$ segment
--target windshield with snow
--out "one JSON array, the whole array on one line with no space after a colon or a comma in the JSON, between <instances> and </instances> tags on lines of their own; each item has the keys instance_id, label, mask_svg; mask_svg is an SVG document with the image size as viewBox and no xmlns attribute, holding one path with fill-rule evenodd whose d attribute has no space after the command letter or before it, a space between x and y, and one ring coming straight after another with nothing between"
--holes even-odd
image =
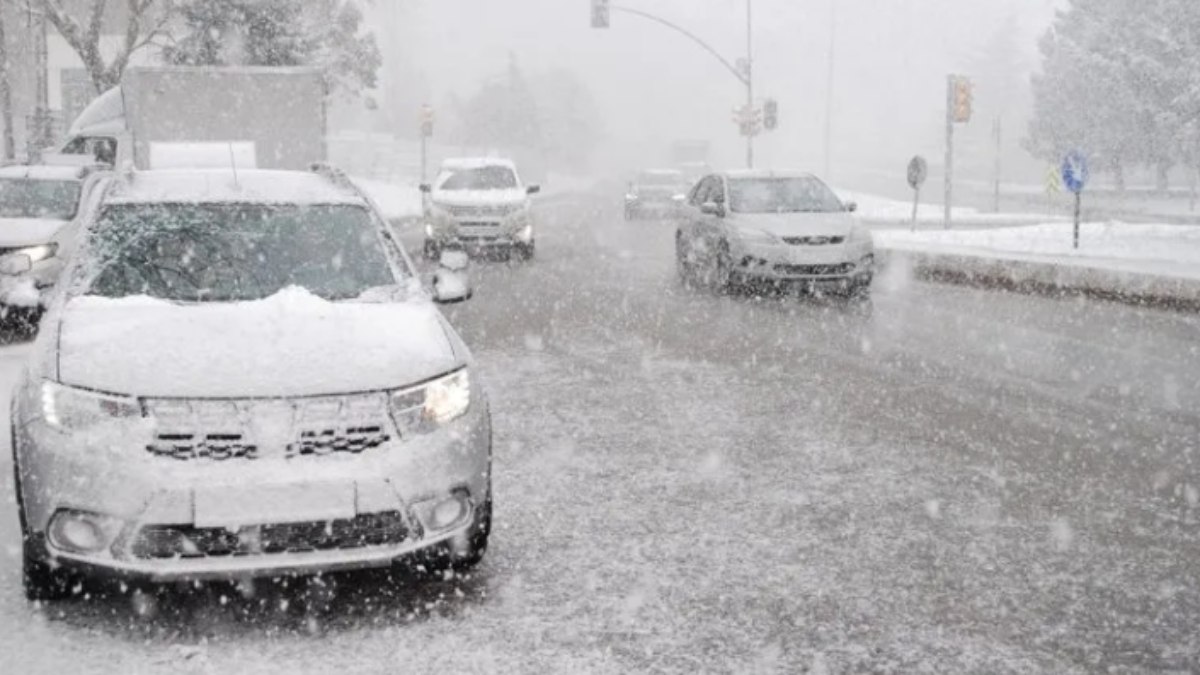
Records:
<instances>
[{"instance_id":1,"label":"windshield with snow","mask_svg":"<svg viewBox=\"0 0 1200 675\"><path fill-rule=\"evenodd\" d=\"M793 178L735 179L728 180L730 204L730 210L736 213L758 214L799 213L831 213L845 210L841 201L825 184L815 178L798 177Z\"/></svg>"},{"instance_id":2,"label":"windshield with snow","mask_svg":"<svg viewBox=\"0 0 1200 675\"><path fill-rule=\"evenodd\" d=\"M439 190L450 191L503 190L517 188L517 176L510 168L498 166L490 166L470 169L452 169L447 171L439 186Z\"/></svg>"},{"instance_id":3,"label":"windshield with snow","mask_svg":"<svg viewBox=\"0 0 1200 675\"><path fill-rule=\"evenodd\" d=\"M142 295L168 300L188 302L224 302L262 299L292 285L332 301L356 298L369 289L397 284L374 222L366 210L356 206L294 206L223 204L131 204L108 206L93 230L91 247L97 272L86 294L112 298Z\"/></svg>"},{"instance_id":4,"label":"windshield with snow","mask_svg":"<svg viewBox=\"0 0 1200 675\"><path fill-rule=\"evenodd\" d=\"M39 180L34 179L0 179L0 218L69 220L75 216L78 206L82 185L80 181Z\"/></svg>"}]
</instances>

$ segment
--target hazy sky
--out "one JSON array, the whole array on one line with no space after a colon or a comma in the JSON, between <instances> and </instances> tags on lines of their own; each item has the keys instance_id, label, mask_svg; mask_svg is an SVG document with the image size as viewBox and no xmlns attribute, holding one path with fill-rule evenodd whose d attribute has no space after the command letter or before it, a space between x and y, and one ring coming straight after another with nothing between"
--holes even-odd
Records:
<instances>
[{"instance_id":1,"label":"hazy sky","mask_svg":"<svg viewBox=\"0 0 1200 675\"><path fill-rule=\"evenodd\" d=\"M754 0L756 82L759 96L779 99L783 129L759 141L761 164L821 169L831 13L836 10L834 145L837 164L904 161L915 152L939 153L946 73L967 69L1011 14L1019 18L1020 41L1033 61L1037 39L1049 26L1057 0ZM657 163L670 139L685 137L710 138L722 163L740 163L742 143L731 120L732 109L744 100L744 90L714 59L683 38L638 17L614 13L610 30L592 30L589 25L589 0L375 0L401 3L400 29L385 32L404 52L413 71L404 75L401 83L437 104L451 91L468 96L484 79L503 74L511 52L527 72L559 66L575 71L592 89L606 123L606 160L629 165ZM745 55L745 0L622 0L621 4L657 14L680 24L707 40L731 61Z\"/></svg>"}]
</instances>

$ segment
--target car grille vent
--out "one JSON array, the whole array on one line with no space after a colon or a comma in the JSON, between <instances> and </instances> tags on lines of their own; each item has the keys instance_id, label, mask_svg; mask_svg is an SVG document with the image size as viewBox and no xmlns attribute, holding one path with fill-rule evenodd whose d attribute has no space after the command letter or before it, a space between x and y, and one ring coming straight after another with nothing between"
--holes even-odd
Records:
<instances>
[{"instance_id":1,"label":"car grille vent","mask_svg":"<svg viewBox=\"0 0 1200 675\"><path fill-rule=\"evenodd\" d=\"M351 519L247 526L233 530L226 528L200 528L189 525L152 525L141 528L131 544L130 552L137 559L185 559L340 550L400 544L409 538L410 531L402 512L396 511L379 513L358 515Z\"/></svg>"},{"instance_id":2,"label":"car grille vent","mask_svg":"<svg viewBox=\"0 0 1200 675\"><path fill-rule=\"evenodd\" d=\"M842 263L844 264L824 265L792 265L782 264L774 266L775 271L784 274L799 276L843 276L852 273L856 267L853 263Z\"/></svg>"},{"instance_id":3,"label":"car grille vent","mask_svg":"<svg viewBox=\"0 0 1200 675\"><path fill-rule=\"evenodd\" d=\"M241 434L210 434L203 436L191 434L159 434L154 442L147 446L147 450L153 455L181 460L200 459L225 460L240 458L255 459L258 455L258 448L253 444L247 443Z\"/></svg>"},{"instance_id":4,"label":"car grille vent","mask_svg":"<svg viewBox=\"0 0 1200 675\"><path fill-rule=\"evenodd\" d=\"M789 245L804 246L815 246L838 245L844 243L846 237L838 236L809 236L805 237L783 237L783 241Z\"/></svg>"},{"instance_id":5,"label":"car grille vent","mask_svg":"<svg viewBox=\"0 0 1200 675\"><path fill-rule=\"evenodd\" d=\"M301 433L299 441L290 445L288 449L288 456L325 455L341 452L355 454L359 454L367 450L381 446L389 440L389 436L381 425L340 430L306 431Z\"/></svg>"}]
</instances>

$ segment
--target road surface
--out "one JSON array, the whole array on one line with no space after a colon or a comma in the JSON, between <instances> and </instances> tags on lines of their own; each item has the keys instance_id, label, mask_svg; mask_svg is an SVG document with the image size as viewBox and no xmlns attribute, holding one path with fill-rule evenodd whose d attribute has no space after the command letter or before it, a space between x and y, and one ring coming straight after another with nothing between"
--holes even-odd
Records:
<instances>
[{"instance_id":1,"label":"road surface","mask_svg":"<svg viewBox=\"0 0 1200 675\"><path fill-rule=\"evenodd\" d=\"M370 575L333 578L324 585L215 586L153 595L86 590L75 600L42 608L24 602L20 588L18 528L9 481L0 491L0 672L364 672L994 672L1197 671L1200 667L1200 338L1198 317L1077 299L1058 300L912 282L901 268L887 271L877 283L873 313L797 298L720 297L682 289L674 279L670 226L659 222L624 223L618 195L547 198L535 264L476 266L477 297L448 312L474 350L492 395L496 426L497 525L487 561L468 578L436 581ZM7 391L29 347L0 351L0 383ZM12 475L6 451L0 471Z\"/></svg>"}]
</instances>

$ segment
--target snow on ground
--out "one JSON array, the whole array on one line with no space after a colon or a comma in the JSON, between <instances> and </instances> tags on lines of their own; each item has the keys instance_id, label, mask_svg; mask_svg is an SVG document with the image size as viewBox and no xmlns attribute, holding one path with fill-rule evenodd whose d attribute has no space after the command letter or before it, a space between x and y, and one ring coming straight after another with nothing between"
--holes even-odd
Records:
<instances>
[{"instance_id":1,"label":"snow on ground","mask_svg":"<svg viewBox=\"0 0 1200 675\"><path fill-rule=\"evenodd\" d=\"M858 206L857 215L869 225L910 225L912 221L912 202L896 200L876 195L851 190L839 189L837 193L844 202L855 202ZM969 207L956 207L951 210L955 225L975 228L1031 224L1055 221L1055 217L1044 214L1020 213L1001 213L983 212ZM944 224L944 207L941 203L922 203L918 206L917 225L924 228L933 225L940 227Z\"/></svg>"},{"instance_id":2,"label":"snow on ground","mask_svg":"<svg viewBox=\"0 0 1200 675\"><path fill-rule=\"evenodd\" d=\"M1073 224L1063 222L993 229L924 231L883 230L873 233L879 248L1055 264L1161 276L1200 279L1200 226L1128 224L1118 222L1082 224L1079 250L1073 247Z\"/></svg>"},{"instance_id":3,"label":"snow on ground","mask_svg":"<svg viewBox=\"0 0 1200 675\"><path fill-rule=\"evenodd\" d=\"M374 200L389 220L401 220L420 216L423 212L423 201L422 196L417 185L394 183L375 179L355 178L354 182Z\"/></svg>"}]
</instances>

